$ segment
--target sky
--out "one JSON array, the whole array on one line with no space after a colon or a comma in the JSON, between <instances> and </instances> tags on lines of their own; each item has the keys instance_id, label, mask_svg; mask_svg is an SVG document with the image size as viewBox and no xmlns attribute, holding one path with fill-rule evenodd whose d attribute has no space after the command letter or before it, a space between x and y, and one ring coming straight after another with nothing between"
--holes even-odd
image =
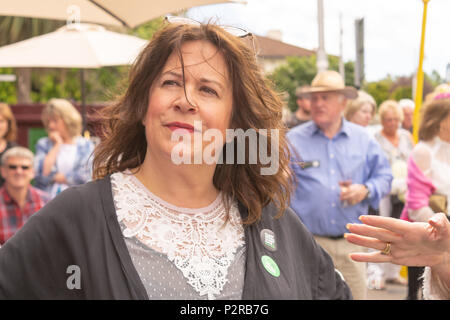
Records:
<instances>
[{"instance_id":1,"label":"sky","mask_svg":"<svg viewBox=\"0 0 450 320\"><path fill-rule=\"evenodd\" d=\"M342 13L343 45L343 58L345 62L355 59L355 19L364 18L365 76L367 81L376 81L388 76L409 76L415 72L419 63L420 43L424 5L422 0L324 0L324 19L325 49L327 53L339 56L340 30L340 17ZM314 50L318 45L317 0L246 0L247 4L233 3L212 5L194 8L187 11L187 17L203 22L212 18L220 24L237 26L262 36L266 35L269 30L281 30L283 42ZM425 40L425 57L422 70L430 74L434 69L445 79L447 66L450 62L450 44L448 32L450 32L450 0L429 0L428 7Z\"/></svg>"}]
</instances>

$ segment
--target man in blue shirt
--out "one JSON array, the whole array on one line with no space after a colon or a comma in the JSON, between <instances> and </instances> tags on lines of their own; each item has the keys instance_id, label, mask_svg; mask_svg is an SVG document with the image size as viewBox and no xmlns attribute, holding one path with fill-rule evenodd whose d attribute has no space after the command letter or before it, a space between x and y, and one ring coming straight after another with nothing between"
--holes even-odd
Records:
<instances>
[{"instance_id":1,"label":"man in blue shirt","mask_svg":"<svg viewBox=\"0 0 450 320\"><path fill-rule=\"evenodd\" d=\"M366 275L365 264L356 263L349 258L349 253L362 249L346 242L343 237L348 223L357 223L360 215L367 214L369 205L376 209L381 198L389 193L392 176L388 160L375 140L362 127L345 120L342 115L348 99L356 98L357 92L353 87L346 87L341 76L336 71L323 71L315 77L309 90L305 91L305 96L311 99L311 112L312 120L289 131L287 135L292 150L292 167L297 179L297 185L291 201L291 206L306 226L314 235L318 243L331 255L338 270L342 272L353 293L354 299L366 299Z\"/></svg>"}]
</instances>

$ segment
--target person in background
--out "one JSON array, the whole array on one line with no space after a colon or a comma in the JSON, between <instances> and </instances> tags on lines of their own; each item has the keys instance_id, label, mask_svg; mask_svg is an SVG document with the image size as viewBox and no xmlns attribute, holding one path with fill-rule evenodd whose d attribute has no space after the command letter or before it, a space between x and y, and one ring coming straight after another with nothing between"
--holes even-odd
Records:
<instances>
[{"instance_id":1,"label":"person in background","mask_svg":"<svg viewBox=\"0 0 450 320\"><path fill-rule=\"evenodd\" d=\"M0 103L0 159L5 152L9 149L17 145L16 141L17 135L17 128L16 121L10 107L4 103ZM4 178L0 174L0 188L4 182Z\"/></svg>"},{"instance_id":2,"label":"person in background","mask_svg":"<svg viewBox=\"0 0 450 320\"><path fill-rule=\"evenodd\" d=\"M400 126L403 119L403 110L395 100L387 100L380 105L379 112L382 126L381 130L375 133L375 138L383 149L389 161L394 177L392 182L390 196L389 195L382 199L382 203L380 203L380 215L385 216L391 216L395 218L399 218L403 209L403 204L405 200L405 195L407 187L406 183L407 161L414 146L414 142L411 133Z\"/></svg>"},{"instance_id":3,"label":"person in background","mask_svg":"<svg viewBox=\"0 0 450 320\"><path fill-rule=\"evenodd\" d=\"M372 96L362 90L358 90L358 95L356 99L352 99L348 101L347 105L344 111L344 115L345 119L356 124L366 127L370 124L377 111L377 106L376 102Z\"/></svg>"},{"instance_id":4,"label":"person in background","mask_svg":"<svg viewBox=\"0 0 450 320\"><path fill-rule=\"evenodd\" d=\"M401 124L401 127L411 133L413 132L413 117L415 106L415 104L413 100L409 99L402 99L398 102L403 111L403 120Z\"/></svg>"},{"instance_id":5,"label":"person in background","mask_svg":"<svg viewBox=\"0 0 450 320\"><path fill-rule=\"evenodd\" d=\"M35 170L36 169L35 186L48 192L52 198L70 186L82 184L91 180L92 170L92 161L91 156L94 149L94 145L92 141L81 136L81 115L69 101L62 99L51 99L42 112L42 120L49 136L39 139L36 145Z\"/></svg>"},{"instance_id":6,"label":"person in background","mask_svg":"<svg viewBox=\"0 0 450 320\"><path fill-rule=\"evenodd\" d=\"M310 110L310 100L306 97L301 94L308 86L303 86L296 89L296 102L298 107L296 111L290 115L286 121L286 126L289 128L305 123L311 119Z\"/></svg>"},{"instance_id":7,"label":"person in background","mask_svg":"<svg viewBox=\"0 0 450 320\"><path fill-rule=\"evenodd\" d=\"M399 104L393 100L387 100L382 103L379 108L379 112L382 128L375 133L375 138L383 149L389 161L393 175L390 194L381 199L379 209L379 215L399 218L403 209L407 187L406 183L407 161L414 145L411 133L400 126L403 119L403 111ZM400 267L392 264L385 264L382 266L375 264L369 264L368 269L372 270L376 268L381 268L381 273L372 272L371 282L373 289L384 289L384 282L397 284L406 285L406 280L400 276Z\"/></svg>"},{"instance_id":8,"label":"person in background","mask_svg":"<svg viewBox=\"0 0 450 320\"><path fill-rule=\"evenodd\" d=\"M402 212L401 218L405 220L412 221L425 222L437 212L443 212L450 213L450 203L450 93L442 93L436 95L433 100L423 105L423 114L419 130L419 141L413 150L412 154L409 158L408 163L407 185L408 189L405 206ZM408 299L415 300L420 288L420 277L424 268L416 267L408 267Z\"/></svg>"},{"instance_id":9,"label":"person in background","mask_svg":"<svg viewBox=\"0 0 450 320\"><path fill-rule=\"evenodd\" d=\"M287 134L292 151L292 166L297 179L297 185L291 201L291 206L309 230L313 233L316 240L332 257L336 267L343 275L350 287L355 299L365 299L367 295L366 282L366 269L364 265L356 263L347 257L349 253L361 250L361 248L348 244L343 238L347 223L357 222L360 215L366 214L369 206L377 208L380 199L388 194L392 178L389 162L378 144L366 131L363 127L347 121L342 115L347 103L347 99L357 98L357 90L352 87L346 87L340 73L328 70L317 74L313 80L310 88L302 93L311 99L311 111L312 121L292 129Z\"/></svg>"},{"instance_id":10,"label":"person in background","mask_svg":"<svg viewBox=\"0 0 450 320\"><path fill-rule=\"evenodd\" d=\"M11 237L24 225L28 218L44 206L49 201L49 195L42 191L31 186L30 183L34 176L33 163L33 154L29 149L22 147L14 147L7 150L3 155L1 159L1 173L5 180L4 184L0 189L0 245L4 244Z\"/></svg>"},{"instance_id":11,"label":"person in background","mask_svg":"<svg viewBox=\"0 0 450 320\"><path fill-rule=\"evenodd\" d=\"M365 128L368 133L372 136L378 131L381 126L371 124L376 115L377 105L375 99L370 95L362 90L358 90L358 97L355 99L349 100L344 111L344 115L345 119L356 124L360 125ZM368 289L384 289L383 274L383 268L376 264L369 264L367 266L367 285ZM369 206L368 213L374 215L379 215L378 209L375 209L371 206Z\"/></svg>"}]
</instances>

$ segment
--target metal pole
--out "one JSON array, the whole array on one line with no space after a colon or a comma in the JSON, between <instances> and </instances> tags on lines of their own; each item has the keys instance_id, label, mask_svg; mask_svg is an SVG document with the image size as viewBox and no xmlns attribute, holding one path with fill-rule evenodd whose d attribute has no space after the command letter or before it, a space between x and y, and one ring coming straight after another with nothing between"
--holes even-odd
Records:
<instances>
[{"instance_id":1,"label":"metal pole","mask_svg":"<svg viewBox=\"0 0 450 320\"><path fill-rule=\"evenodd\" d=\"M339 49L340 53L339 62L339 72L344 80L345 80L345 69L343 59L343 26L342 11L339 15L340 26Z\"/></svg>"},{"instance_id":2,"label":"metal pole","mask_svg":"<svg viewBox=\"0 0 450 320\"><path fill-rule=\"evenodd\" d=\"M416 143L418 142L418 134L420 122L420 109L422 104L424 75L423 74L424 45L426 24L427 11L427 7L429 0L422 0L424 4L423 16L422 23L422 30L420 47L419 64L417 72L417 80L415 96L415 108L413 118L413 136Z\"/></svg>"},{"instance_id":3,"label":"metal pole","mask_svg":"<svg viewBox=\"0 0 450 320\"><path fill-rule=\"evenodd\" d=\"M84 73L84 69L81 68L80 71L81 91L81 98L82 106L81 104L82 123L82 134L84 137L86 130L86 115L85 96L85 84Z\"/></svg>"},{"instance_id":4,"label":"metal pole","mask_svg":"<svg viewBox=\"0 0 450 320\"><path fill-rule=\"evenodd\" d=\"M316 63L318 71L319 72L323 71L328 69L328 61L325 50L324 39L324 23L323 4L323 0L317 0L318 8L318 22L319 42L319 46L317 52L317 59Z\"/></svg>"},{"instance_id":5,"label":"metal pole","mask_svg":"<svg viewBox=\"0 0 450 320\"><path fill-rule=\"evenodd\" d=\"M365 76L364 75L364 18L355 20L355 41L356 55L355 68L354 72L355 76L354 84L357 89L362 88Z\"/></svg>"}]
</instances>

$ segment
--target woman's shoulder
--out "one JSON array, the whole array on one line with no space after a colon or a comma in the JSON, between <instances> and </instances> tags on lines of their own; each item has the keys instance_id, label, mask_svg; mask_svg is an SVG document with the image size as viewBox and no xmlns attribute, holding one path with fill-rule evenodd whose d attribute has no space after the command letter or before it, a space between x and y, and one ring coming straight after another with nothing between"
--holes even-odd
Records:
<instances>
[{"instance_id":1,"label":"woman's shoulder","mask_svg":"<svg viewBox=\"0 0 450 320\"><path fill-rule=\"evenodd\" d=\"M399 128L398 131L399 135L403 136L410 137L412 136L411 132L403 128Z\"/></svg>"},{"instance_id":2,"label":"woman's shoulder","mask_svg":"<svg viewBox=\"0 0 450 320\"><path fill-rule=\"evenodd\" d=\"M278 217L279 209L272 203L271 203L264 207L261 219L261 224L266 227L273 228L274 232L282 233L285 237L292 240L296 239L301 241L306 239L312 238L312 236L297 214L296 214L292 208L288 207Z\"/></svg>"},{"instance_id":3,"label":"woman's shoulder","mask_svg":"<svg viewBox=\"0 0 450 320\"><path fill-rule=\"evenodd\" d=\"M430 168L431 162L431 152L430 145L426 142L420 141L414 148L412 152L412 158L422 172L424 172Z\"/></svg>"},{"instance_id":4,"label":"woman's shoulder","mask_svg":"<svg viewBox=\"0 0 450 320\"><path fill-rule=\"evenodd\" d=\"M399 127L398 132L400 139L404 139L408 141L409 142L413 143L414 141L413 137L410 131L407 130Z\"/></svg>"},{"instance_id":5,"label":"woman's shoulder","mask_svg":"<svg viewBox=\"0 0 450 320\"><path fill-rule=\"evenodd\" d=\"M93 141L91 139L83 137L84 136L77 136L76 139L76 144L80 146L84 146L93 147L94 145Z\"/></svg>"},{"instance_id":6,"label":"woman's shoulder","mask_svg":"<svg viewBox=\"0 0 450 320\"><path fill-rule=\"evenodd\" d=\"M111 194L111 190L109 176L101 179L96 180L80 185L73 186L63 191L50 201L36 214L37 216L42 215L48 218L64 219L71 215L81 217L86 214L93 218L92 213L98 211L98 204L100 204L104 198Z\"/></svg>"},{"instance_id":7,"label":"woman's shoulder","mask_svg":"<svg viewBox=\"0 0 450 320\"><path fill-rule=\"evenodd\" d=\"M36 145L50 145L51 143L51 141L48 136L44 136L44 137L39 138L36 143Z\"/></svg>"}]
</instances>

